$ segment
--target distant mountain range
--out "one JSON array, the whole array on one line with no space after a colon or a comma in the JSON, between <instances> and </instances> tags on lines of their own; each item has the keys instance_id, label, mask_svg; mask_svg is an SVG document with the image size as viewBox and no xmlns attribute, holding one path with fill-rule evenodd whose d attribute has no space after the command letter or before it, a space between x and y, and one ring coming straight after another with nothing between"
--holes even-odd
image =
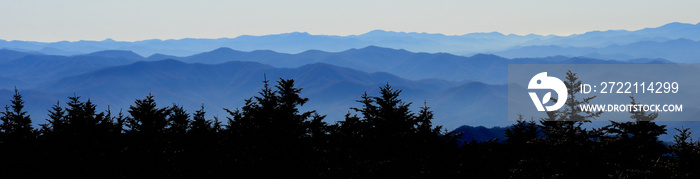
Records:
<instances>
[{"instance_id":1,"label":"distant mountain range","mask_svg":"<svg viewBox=\"0 0 700 179\"><path fill-rule=\"evenodd\" d=\"M359 35L341 36L313 35L301 32L272 35L213 39L148 40L132 42L122 42L109 39L101 41L53 42L8 41L0 40L0 104L8 104L13 88L19 88L27 101L26 105L35 123L43 123L48 109L59 100L65 102L67 96L77 95L93 100L102 111L108 107L115 112L127 108L137 99L153 92L159 105L165 106L177 103L192 112L204 104L209 118L216 116L223 120L227 114L221 109L241 107L244 100L257 94L265 77L273 83L280 78L291 78L296 80L298 86L304 88L302 95L311 99L301 110L315 110L328 116L328 122L340 121L351 107L360 107L356 101L364 91L373 96L378 93L378 87L387 83L403 91L401 98L412 103L414 112L425 103L435 111L435 124L444 125L446 129L466 132L463 140L489 140L496 138L503 139L501 127L511 124L507 119L507 64L631 64L700 63L700 24L669 23L663 26L632 31L622 30L596 31L567 36L517 35L506 35L496 32L459 35L395 32L377 30ZM700 122L664 122L672 135L674 127L700 127ZM591 125L604 125L604 120ZM662 139L671 140L670 134Z\"/></svg>"},{"instance_id":2,"label":"distant mountain range","mask_svg":"<svg viewBox=\"0 0 700 179\"><path fill-rule=\"evenodd\" d=\"M580 57L573 58L561 56L542 58L523 58L509 59L493 55L479 54L468 57L444 53L418 53L374 46L369 46L358 49L352 49L339 52L328 52L312 50L296 54L280 53L268 50L260 50L248 52L239 51L228 48L220 48L210 52L206 52L185 57L178 57L156 54L146 58L150 61L169 59L175 59L190 63L217 64L232 61L244 61L257 62L283 68L294 68L313 63L322 63L355 69L367 72L386 72L412 80L435 79L454 81L478 81L491 84L505 84L507 80L507 64L578 64L585 63L606 64L611 63L615 64L626 63L673 63L662 59L636 59L629 61L603 60Z\"/></svg>"},{"instance_id":3,"label":"distant mountain range","mask_svg":"<svg viewBox=\"0 0 700 179\"><path fill-rule=\"evenodd\" d=\"M129 51L102 51L89 54L72 56L40 55L5 50L1 53L14 54L13 59L8 55L0 66L2 70L0 100L8 102L12 88L16 87L22 91L28 99L27 106L31 113L40 119L45 118L46 110L58 100L64 100L68 96L78 95L92 100L104 110L109 105L112 109L125 108L132 104L134 99L141 98L151 92L155 95L161 105L180 104L193 111L204 104L211 115L225 117L222 107L234 108L243 105L243 100L257 94L265 76L273 82L281 77L295 79L300 87L305 89L303 94L312 99L305 108L318 110L323 114L328 114L331 121L340 120L350 107L357 105L356 101L364 91L370 94L377 93L378 87L387 83L402 90L406 101L415 103L415 111L424 101L442 116L438 124L457 126L465 122L461 119L465 113L470 114L470 121L483 121L482 125L506 125L509 121L503 120L496 123L491 119L501 114L496 111L484 113L483 111L494 106L483 105L471 106L472 110L461 110L468 106L449 106L455 103L472 103L490 98L499 98L494 104L503 105L506 86L464 81L459 82L436 79L424 80L409 80L384 72L366 72L319 62L315 62L291 68L281 68L254 62L256 59L242 59L215 64L202 64L195 58L190 58L194 63L187 63L172 59L149 61ZM377 47L353 50L360 54L374 52L391 54L399 52L410 55L415 53ZM473 92L488 94L477 98L470 98L466 93ZM424 54L426 59L417 58L416 60L432 59L431 54ZM209 59L203 53L201 59ZM42 119L34 122L43 123Z\"/></svg>"},{"instance_id":4,"label":"distant mountain range","mask_svg":"<svg viewBox=\"0 0 700 179\"><path fill-rule=\"evenodd\" d=\"M561 56L576 57L580 56L603 59L626 60L641 58L653 59L660 58L680 63L697 63L700 56L697 52L700 35L700 24L670 23L659 27L642 29L634 31L620 30L596 31L567 36L517 35L505 35L497 32L487 33L474 33L462 35L453 35L395 32L377 30L359 35L340 36L316 35L300 32L260 36L241 36L234 38L208 39L150 40L131 42L122 42L109 39L101 41L54 42L50 43L23 41L8 41L0 40L0 48L32 53L52 55L75 55L107 50L123 50L132 51L143 56L150 56L154 54L166 54L182 57L210 51L223 47L244 51L265 50L295 54L315 50L338 52L354 48L362 48L371 45L418 52L436 53L441 52L469 56L480 53L494 54L510 58Z\"/></svg>"},{"instance_id":5,"label":"distant mountain range","mask_svg":"<svg viewBox=\"0 0 700 179\"><path fill-rule=\"evenodd\" d=\"M465 142L477 141L478 142L497 140L498 142L502 142L506 139L505 136L505 131L507 127L493 127L489 128L482 126L477 126L463 125L453 130L454 134L461 133L461 140Z\"/></svg>"},{"instance_id":6,"label":"distant mountain range","mask_svg":"<svg viewBox=\"0 0 700 179\"><path fill-rule=\"evenodd\" d=\"M130 64L144 59L144 58L130 51L102 51L89 54L70 56L45 55L24 53L8 50L0 50L0 76L6 78L11 81L18 81L14 84L0 83L1 87L8 88L15 85L21 88L30 88L40 84L51 82L67 76L72 76L102 68L113 66Z\"/></svg>"},{"instance_id":7,"label":"distant mountain range","mask_svg":"<svg viewBox=\"0 0 700 179\"><path fill-rule=\"evenodd\" d=\"M556 55L569 56L581 56L604 59L636 59L640 58L657 59L668 59L678 63L700 63L700 41L696 41L682 38L678 39L658 42L656 41L643 41L622 45L615 44L603 47L569 47L552 45L542 46L532 46L516 47L503 51L493 53L502 56L512 58L558 56Z\"/></svg>"},{"instance_id":8,"label":"distant mountain range","mask_svg":"<svg viewBox=\"0 0 700 179\"><path fill-rule=\"evenodd\" d=\"M153 55L146 58L129 51L110 50L71 56L45 55L7 50L0 50L0 104L9 101L13 87L20 89L27 99L27 108L33 116L35 123L43 123L47 110L58 100L65 101L67 96L76 95L91 99L102 109L109 107L116 112L120 109L127 109L135 99L144 97L152 92L160 105L180 104L192 112L204 104L209 116L217 116L222 119L228 115L221 108L234 108L242 106L243 100L253 96L261 89L264 77L273 82L281 77L295 79L298 86L304 88L302 95L311 99L303 110L317 110L322 114L328 115L328 122L340 120L353 107L360 107L356 101L365 92L371 95L378 94L378 87L387 83L398 89L403 90L402 97L406 102L413 102L414 112L425 102L436 114L435 124L451 129L467 124L477 126L505 126L511 123L506 117L507 101L506 71L508 64L521 63L559 63L563 64L578 63L668 63L668 61L650 59L629 61L602 60L590 58L572 58L560 56L544 58L530 58L508 59L493 55L477 55L466 57L443 53L419 53L373 46L347 50L339 52L309 51L297 54L290 54L267 51L244 52L225 48L184 57Z\"/></svg>"},{"instance_id":9,"label":"distant mountain range","mask_svg":"<svg viewBox=\"0 0 700 179\"><path fill-rule=\"evenodd\" d=\"M73 76L108 67L129 64L140 61L156 61L172 59L187 63L218 64L235 61L255 62L269 65L276 68L297 68L309 64L320 63L359 70L367 73L386 72L410 80L424 80L437 79L455 82L463 82L477 81L489 84L505 84L507 80L507 64L540 63L548 64L593 63L601 64L612 63L671 63L662 59L638 59L630 61L601 60L597 59L576 57L572 58L561 56L542 58L528 58L508 59L493 55L478 54L470 57L458 56L445 53L418 53L374 46L369 46L361 49L352 49L340 52L308 51L297 54L288 54L265 50L247 52L239 51L228 48L220 48L213 51L182 57L156 54L146 58L129 51L112 50L95 52L82 55L67 56L34 54L9 50L0 50L0 78L3 78L0 88L10 89L16 86L26 89L48 84L65 77Z\"/></svg>"}]
</instances>

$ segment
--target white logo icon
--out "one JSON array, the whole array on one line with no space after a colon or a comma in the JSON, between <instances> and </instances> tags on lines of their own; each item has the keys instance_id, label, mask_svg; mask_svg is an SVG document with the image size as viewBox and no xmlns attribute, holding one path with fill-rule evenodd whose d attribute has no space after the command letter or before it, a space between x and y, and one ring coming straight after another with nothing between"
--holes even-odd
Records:
<instances>
[{"instance_id":1,"label":"white logo icon","mask_svg":"<svg viewBox=\"0 0 700 179\"><path fill-rule=\"evenodd\" d=\"M547 76L547 72L542 72L535 75L530 81L528 85L528 89L545 89L554 90L558 96L557 101L554 105L548 106L542 106L551 100L551 92L547 92L544 96L541 101L535 92L528 92L530 96L538 111L545 111L554 111L559 109L566 103L567 90L566 86L563 81L555 77Z\"/></svg>"}]
</instances>

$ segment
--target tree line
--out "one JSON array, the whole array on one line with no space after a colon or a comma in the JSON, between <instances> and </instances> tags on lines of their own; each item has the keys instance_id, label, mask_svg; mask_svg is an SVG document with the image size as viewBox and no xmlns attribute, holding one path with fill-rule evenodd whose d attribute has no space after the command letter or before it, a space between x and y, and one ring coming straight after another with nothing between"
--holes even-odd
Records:
<instances>
[{"instance_id":1,"label":"tree line","mask_svg":"<svg viewBox=\"0 0 700 179\"><path fill-rule=\"evenodd\" d=\"M177 178L236 178L436 178L440 177L511 178L697 178L700 167L700 145L692 139L690 129L679 129L673 144L665 144L657 138L667 132L666 126L654 123L658 113L631 112L629 122L613 122L605 127L589 129L581 126L595 119L600 113L580 112L577 105L588 103L596 97L576 99L580 82L574 73L568 71L566 79L569 97L563 110L547 112L548 117L537 121L520 119L506 130L506 139L480 142L474 141L460 141L460 134L445 131L441 126L433 126L433 112L425 105L416 112L409 110L412 103L403 101L398 97L402 91L387 85L380 87L379 95L362 94L358 101L362 107L350 108L353 112L346 114L344 120L331 124L324 122L325 116L313 111L299 111L298 107L304 105L309 99L300 96L302 89L294 86L294 79L280 79L272 88L267 80L258 95L245 100L245 105L236 109L226 109L228 116L223 121L217 118L206 119L204 107L192 113L177 105L158 106L152 94L135 101L126 112L97 111L95 104L78 96L69 97L66 103L57 102L50 110L45 123L38 128L32 127L32 118L24 109L24 102L19 91L15 90L11 103L0 115L0 176L11 178L49 177L65 177L134 178L138 177ZM631 103L638 103L631 97Z\"/></svg>"}]
</instances>

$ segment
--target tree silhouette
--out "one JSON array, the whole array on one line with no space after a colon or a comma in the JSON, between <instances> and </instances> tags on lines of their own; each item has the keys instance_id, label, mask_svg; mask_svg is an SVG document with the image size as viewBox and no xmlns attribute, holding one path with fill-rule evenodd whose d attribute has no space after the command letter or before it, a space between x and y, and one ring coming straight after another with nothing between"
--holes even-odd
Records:
<instances>
[{"instance_id":1,"label":"tree silhouette","mask_svg":"<svg viewBox=\"0 0 700 179\"><path fill-rule=\"evenodd\" d=\"M506 129L505 132L506 139L504 142L511 144L523 144L536 142L536 139L540 137L540 128L534 120L530 121L525 121L520 113L518 116L519 118L516 123L512 126Z\"/></svg>"},{"instance_id":2,"label":"tree silhouette","mask_svg":"<svg viewBox=\"0 0 700 179\"><path fill-rule=\"evenodd\" d=\"M176 106L178 105L173 104L173 106L169 108L172 110L168 117L168 126L167 130L170 135L177 136L184 136L189 128L191 122L189 118L190 117L186 110L181 106Z\"/></svg>"},{"instance_id":3,"label":"tree silhouette","mask_svg":"<svg viewBox=\"0 0 700 179\"><path fill-rule=\"evenodd\" d=\"M92 136L96 135L101 132L106 132L111 124L111 119L106 118L104 113L96 113L96 106L89 99L85 102L81 102L79 96L69 97L69 102L67 102L66 114L65 118L67 119L68 126L66 130L72 135L76 137L85 137ZM56 129L60 131L64 129Z\"/></svg>"},{"instance_id":4,"label":"tree silhouette","mask_svg":"<svg viewBox=\"0 0 700 179\"><path fill-rule=\"evenodd\" d=\"M568 93L565 105L560 110L547 112L548 117L543 119L542 124L543 131L547 138L555 140L551 142L564 141L559 139L573 139L577 142L581 142L589 137L586 129L581 127L582 124L589 122L600 115L602 111L597 112L583 111L580 109L580 105L589 104L596 96L587 97L580 100L576 98L578 92L580 92L580 87L582 83L574 73L568 70L566 74L566 81L564 82L567 88L567 93ZM555 100L563 100L561 99L552 99Z\"/></svg>"},{"instance_id":5,"label":"tree silhouette","mask_svg":"<svg viewBox=\"0 0 700 179\"><path fill-rule=\"evenodd\" d=\"M212 121L207 120L205 117L206 112L204 110L204 106L202 105L200 110L195 111L195 113L193 113L193 119L191 125L191 129L190 133L198 135L205 135L209 133L215 132L214 129L212 125Z\"/></svg>"},{"instance_id":6,"label":"tree silhouette","mask_svg":"<svg viewBox=\"0 0 700 179\"><path fill-rule=\"evenodd\" d=\"M620 122L610 121L611 124L601 129L610 136L603 140L605 147L606 159L615 164L610 166L610 168L615 168L614 174L619 177L628 177L651 176L650 174L658 174L657 178L665 175L660 168L655 168L663 154L667 153L666 148L662 142L657 138L661 135L666 133L665 125L658 125L652 121L658 117L658 113L646 113L640 109L630 111L632 122ZM634 97L629 96L631 100L630 104L635 105L639 104Z\"/></svg>"},{"instance_id":7,"label":"tree silhouette","mask_svg":"<svg viewBox=\"0 0 700 179\"><path fill-rule=\"evenodd\" d=\"M598 117L602 112L581 111L579 105L589 104L596 96L587 97L582 99L576 98L581 86L582 82L575 73L568 70L564 82L567 88L567 97L565 105L559 110L547 112L547 117L542 119L540 123L541 132L545 135L541 141L552 147L547 149L542 149L541 157L546 157L545 163L538 164L545 166L543 172L530 172L540 174L546 178L557 176L564 177L572 177L577 176L594 178L605 177L598 173L589 170L600 170L599 155L600 148L595 147L595 142L600 137L601 133L595 129L591 130L585 129L582 125ZM563 99L552 99L555 100L565 100Z\"/></svg>"},{"instance_id":8,"label":"tree silhouette","mask_svg":"<svg viewBox=\"0 0 700 179\"><path fill-rule=\"evenodd\" d=\"M433 126L434 114L425 102L414 114L410 104L400 98L401 91L388 85L381 86L378 97L363 93L357 102L362 106L351 108L342 121L329 125L324 121L325 117L312 110L303 112L299 108L310 100L301 96L302 89L294 86L294 80L280 79L273 89L266 80L258 95L246 100L244 106L234 110L228 110L228 123L223 129L217 118L207 119L204 106L190 114L181 105L158 107L152 94L136 100L129 110L128 117L121 111L114 116L109 107L103 112L96 111L97 107L90 99L83 101L76 95L69 97L64 108L59 101L48 110L47 123L41 125L41 130L33 129L29 115L24 109L23 97L16 89L11 102L0 115L0 176L7 178L59 178L63 177L122 178L154 177L201 178L397 178L697 178L700 167L700 145L692 139L690 129L676 129L680 134L674 136L674 144L667 146L658 137L666 133L665 126L654 123L660 114L640 111L630 111L630 122L614 122L600 129L581 127L585 123L597 117L600 113L586 113L574 106L589 103L592 98L575 99L579 81L575 73L568 71L566 83L570 94L564 109L547 113L547 117L538 123L524 120L522 114L516 123L505 130L506 140L459 142L460 134L441 131L443 126ZM633 105L638 103L634 98L630 98Z\"/></svg>"},{"instance_id":9,"label":"tree silhouette","mask_svg":"<svg viewBox=\"0 0 700 179\"><path fill-rule=\"evenodd\" d=\"M700 169L700 146L697 141L693 141L692 137L692 133L689 128L685 128L681 129L676 128L674 129L680 133L674 136L674 140L675 144L669 146L670 150L672 151L674 162L669 164L671 168L673 172L672 178L698 178L700 175L697 170Z\"/></svg>"},{"instance_id":10,"label":"tree silhouette","mask_svg":"<svg viewBox=\"0 0 700 179\"><path fill-rule=\"evenodd\" d=\"M297 176L312 176L317 175L317 168L312 168L319 160L310 142L311 131L317 131L317 129L311 129L312 126L319 127L315 121L321 120L324 116L314 115L315 111L299 112L298 107L304 105L309 99L298 96L302 89L294 87L294 80L279 79L276 90L271 89L267 80L263 81L264 86L259 95L246 100L244 106L239 109L233 110L225 109L230 115L227 131L230 139L240 145L230 147L239 155L231 156L242 161L238 166L242 175L254 175L266 177L279 177L292 175Z\"/></svg>"},{"instance_id":11,"label":"tree silhouette","mask_svg":"<svg viewBox=\"0 0 700 179\"><path fill-rule=\"evenodd\" d=\"M117 166L116 162L119 157L117 155L120 150L117 142L121 130L119 124L115 124L109 110L105 113L96 111L96 105L89 100L82 102L79 96L68 97L67 108L61 108L60 103L55 104L49 112L47 124L42 126L42 153L54 153L50 156L46 156L43 162L56 166L46 170L59 175L69 175L72 173L82 173L83 176L90 176L97 177L109 171L114 171L113 167Z\"/></svg>"},{"instance_id":12,"label":"tree silhouette","mask_svg":"<svg viewBox=\"0 0 700 179\"><path fill-rule=\"evenodd\" d=\"M55 129L65 129L68 122L66 121L65 117L65 113L64 109L60 106L60 101L57 101L57 103L51 107L53 108L47 112L49 112L49 118L45 120L48 122L45 124L41 124L42 128L42 133L46 134L49 133L56 133Z\"/></svg>"},{"instance_id":13,"label":"tree silhouette","mask_svg":"<svg viewBox=\"0 0 700 179\"><path fill-rule=\"evenodd\" d=\"M9 177L18 177L16 178L26 177L31 171L31 165L34 159L32 155L35 148L35 132L31 125L31 121L30 117L24 109L24 101L19 91L15 88L13 97L11 101L11 106L5 106L5 111L0 113L0 121L3 121L0 125L0 159L0 168L10 168L13 170L6 170L2 173Z\"/></svg>"},{"instance_id":14,"label":"tree silhouette","mask_svg":"<svg viewBox=\"0 0 700 179\"><path fill-rule=\"evenodd\" d=\"M153 95L149 94L146 98L139 100L138 99L135 101L135 105L130 106L129 112L132 118L128 118L126 126L129 128L129 132L141 135L145 137L152 137L155 135L164 133L168 124L167 116L171 113L171 109L167 107L159 108L156 105Z\"/></svg>"},{"instance_id":15,"label":"tree silhouette","mask_svg":"<svg viewBox=\"0 0 700 179\"><path fill-rule=\"evenodd\" d=\"M30 117L24 109L24 101L22 98L22 96L16 88L11 102L11 106L5 106L5 111L0 113L3 116L0 116L0 120L2 123L0 126L0 136L3 142L8 143L22 143L26 142L30 140L34 137L34 132L31 123L32 123Z\"/></svg>"},{"instance_id":16,"label":"tree silhouette","mask_svg":"<svg viewBox=\"0 0 700 179\"><path fill-rule=\"evenodd\" d=\"M158 108L153 95L149 94L143 99L137 99L128 111L131 117L127 117L125 126L129 128L126 132L129 143L125 151L130 160L133 162L128 168L141 176L153 177L160 176L168 176L178 174L174 170L173 163L167 161L172 160L171 154L173 149L168 145L169 141L166 137L166 134L169 121L167 117L171 114L172 109L168 107Z\"/></svg>"},{"instance_id":17,"label":"tree silhouette","mask_svg":"<svg viewBox=\"0 0 700 179\"><path fill-rule=\"evenodd\" d=\"M418 115L411 112L410 107L411 103L405 103L399 97L401 90L394 90L388 84L380 88L380 96L370 96L365 92L357 102L362 104L362 108L350 108L362 116L347 114L345 121L340 122L335 128L335 135L340 137L337 152L347 154L347 158L338 159L342 164L337 166L340 174L363 177L398 177L419 176L423 177L449 175L449 171L439 171L446 167L434 167L444 161L441 154L447 154L446 145L447 138L452 138L451 134L442 136L440 132L441 126L433 127L431 122L433 115L427 106L422 107Z\"/></svg>"}]
</instances>

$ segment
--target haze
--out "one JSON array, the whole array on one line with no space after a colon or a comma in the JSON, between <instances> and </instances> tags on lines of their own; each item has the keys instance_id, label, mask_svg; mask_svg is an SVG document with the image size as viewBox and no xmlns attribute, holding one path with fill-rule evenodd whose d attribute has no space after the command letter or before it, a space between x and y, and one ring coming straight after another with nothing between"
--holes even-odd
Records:
<instances>
[{"instance_id":1,"label":"haze","mask_svg":"<svg viewBox=\"0 0 700 179\"><path fill-rule=\"evenodd\" d=\"M113 1L68 0L64 1L14 0L0 0L0 39L51 42L55 41L102 40L109 38L121 41L132 41L148 39L215 38L245 35L265 35L299 31L313 34L340 35L360 34L376 29L395 31L436 33L455 35L477 32L491 32L496 31L507 34L569 35L595 30L625 29L632 30L658 26L671 22L696 23L700 21L700 1L687 0L667 1L642 0L638 1L601 0L573 1L534 0L530 1L462 1L440 0L433 1L397 0L371 1L367 0L349 1L305 0L292 1L272 0L244 1L215 0L205 1L162 0L142 1L131 0Z\"/></svg>"}]
</instances>

